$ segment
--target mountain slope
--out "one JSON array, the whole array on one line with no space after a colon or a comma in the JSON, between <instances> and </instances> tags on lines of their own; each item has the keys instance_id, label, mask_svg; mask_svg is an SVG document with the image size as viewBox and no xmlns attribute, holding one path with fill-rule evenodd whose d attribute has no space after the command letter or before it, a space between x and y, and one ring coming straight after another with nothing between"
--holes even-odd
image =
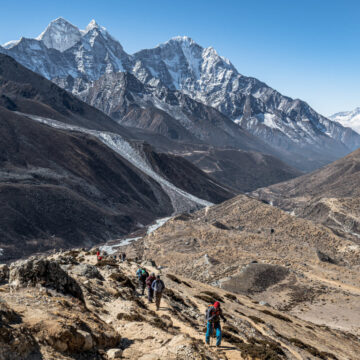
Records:
<instances>
[{"instance_id":1,"label":"mountain slope","mask_svg":"<svg viewBox=\"0 0 360 360\"><path fill-rule=\"evenodd\" d=\"M342 141L350 150L358 147L360 138L353 132L349 132L338 124L332 122L318 114L303 101L286 97L256 79L239 74L229 60L219 56L213 48L203 48L187 37L176 37L153 49L143 50L133 55L149 71L145 72L142 68L134 71L137 77L145 82L154 83L153 77L157 78L170 89L177 89L204 103L214 107L236 122L240 123L244 128L261 137L277 147L282 140L292 146L298 145L299 139L303 137L302 142L315 147L324 145L319 138L320 133L326 135L337 141ZM348 142L343 142L346 135Z\"/></svg>"},{"instance_id":2,"label":"mountain slope","mask_svg":"<svg viewBox=\"0 0 360 360\"><path fill-rule=\"evenodd\" d=\"M1 129L0 148L0 183L1 211L4 215L1 220L0 257L5 258L19 257L33 252L62 247L88 245L118 237L152 222L157 218L207 205L213 202L220 202L233 196L235 192L222 186L185 160L164 154L159 155L149 146L140 141L128 140L131 133L97 110L82 102L50 82L18 64L8 56L0 55L0 101L6 108L0 105L0 125ZM160 159L157 164L149 159ZM197 198L199 192L205 199Z\"/></svg>"},{"instance_id":3,"label":"mountain slope","mask_svg":"<svg viewBox=\"0 0 360 360\"><path fill-rule=\"evenodd\" d=\"M227 117L280 151L291 152L295 159L299 156L304 156L299 167L306 170L313 169L330 162L360 146L360 135L349 129L318 114L301 100L294 100L284 96L256 79L241 75L228 60L218 55L213 48L203 48L187 37L177 37L153 49L143 50L131 55L126 54L121 46L105 29L94 22L90 23L86 30L77 30L63 19L57 19L51 23L43 35L36 39L25 39L7 44L1 51L10 55L26 66L78 95L91 88L93 81L98 80L102 75L122 71L131 72L144 83L154 86L166 87L171 90L179 90L192 98L217 109ZM55 34L64 41L53 44L47 40L47 34ZM155 106L163 111L167 104L161 102ZM116 86L107 90L114 91Z\"/></svg>"},{"instance_id":4,"label":"mountain slope","mask_svg":"<svg viewBox=\"0 0 360 360\"><path fill-rule=\"evenodd\" d=\"M355 359L359 350L357 337L347 332L317 325L252 302L248 297L231 293L172 273L165 269L161 271L166 287L160 309L156 312L154 304L147 304L138 291L135 273L140 264L132 260L119 264L107 256L103 262L96 262L95 249L88 252L77 250L57 253L50 256L12 263L5 275L0 287L2 298L0 309L2 316L2 332L0 336L0 359L21 360L30 358L55 359L76 359L80 358L106 360L117 358L143 360L147 359L190 360L213 359L239 360L243 359L274 360L318 358L325 359ZM222 327L222 347L204 345L204 314L209 301L220 300L227 322ZM145 264L147 272L158 271L155 267Z\"/></svg>"},{"instance_id":5,"label":"mountain slope","mask_svg":"<svg viewBox=\"0 0 360 360\"><path fill-rule=\"evenodd\" d=\"M293 211L296 215L317 221L328 226L336 232L353 240L358 240L360 236L360 192L359 188L360 178L360 149L336 161L319 170L292 180L271 186L267 188L259 189L253 193L254 196L267 201L288 211Z\"/></svg>"},{"instance_id":6,"label":"mountain slope","mask_svg":"<svg viewBox=\"0 0 360 360\"><path fill-rule=\"evenodd\" d=\"M347 239L339 234L335 234L328 228L312 221L295 217L280 209L245 196L241 195L222 203L206 208L192 214L177 216L149 235L127 247L126 252L149 259L156 259L157 264L170 269L176 273L236 293L249 295L253 301L266 302L279 310L285 310L303 319L337 328L345 329L359 335L359 317L354 318L354 309L359 307L360 284L358 274L360 247L359 239ZM343 303L345 295L349 302Z\"/></svg>"},{"instance_id":7,"label":"mountain slope","mask_svg":"<svg viewBox=\"0 0 360 360\"><path fill-rule=\"evenodd\" d=\"M328 118L332 120L338 122L344 126L352 129L358 133L360 133L360 108L358 107L351 111L340 112L336 113Z\"/></svg>"},{"instance_id":8,"label":"mountain slope","mask_svg":"<svg viewBox=\"0 0 360 360\"><path fill-rule=\"evenodd\" d=\"M201 149L194 151L185 151L180 155L188 160L220 182L232 188L237 189L242 192L249 192L268 185L263 185L271 183L275 184L302 175L302 173L272 156L250 151L244 151L232 149L222 149L211 147L207 149Z\"/></svg>"},{"instance_id":9,"label":"mountain slope","mask_svg":"<svg viewBox=\"0 0 360 360\"><path fill-rule=\"evenodd\" d=\"M0 107L1 143L1 179L0 183L1 211L1 238L0 247L4 250L1 258L12 258L39 251L62 247L88 245L122 235L137 228L139 223L146 224L173 211L170 199L156 182L142 173L131 164L106 147L96 139L85 135L55 130L4 109Z\"/></svg>"},{"instance_id":10,"label":"mountain slope","mask_svg":"<svg viewBox=\"0 0 360 360\"><path fill-rule=\"evenodd\" d=\"M230 146L269 152L273 151L270 147L236 125L216 110L192 99L178 91L172 91L164 87L158 87L146 86L130 73L113 73L106 75L95 81L87 93L86 90L79 96L85 101L105 112L120 123L127 126L148 129L174 139L178 139L189 142L206 143L219 146ZM157 119L161 120L157 126L152 126ZM167 131L161 131L164 126ZM111 88L111 92L106 90Z\"/></svg>"}]
</instances>

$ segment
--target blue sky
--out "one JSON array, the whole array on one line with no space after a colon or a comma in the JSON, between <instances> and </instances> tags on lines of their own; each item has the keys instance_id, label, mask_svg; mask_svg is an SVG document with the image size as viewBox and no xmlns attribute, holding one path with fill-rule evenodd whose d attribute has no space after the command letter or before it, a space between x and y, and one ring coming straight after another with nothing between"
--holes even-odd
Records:
<instances>
[{"instance_id":1,"label":"blue sky","mask_svg":"<svg viewBox=\"0 0 360 360\"><path fill-rule=\"evenodd\" d=\"M360 28L359 23L360 1L340 0L271 0L237 0L183 0L179 1L167 0L101 0L68 0L56 1L0 0L0 44L22 37L35 37L41 33L50 21L61 16L83 29L93 18L100 24L106 27L113 36L118 39L128 53L132 53L140 49L152 47L177 35L188 35L204 47L213 46L222 55L230 59L240 73L260 79L285 95L305 100L316 110L325 115L344 110L350 110L360 105Z\"/></svg>"}]
</instances>

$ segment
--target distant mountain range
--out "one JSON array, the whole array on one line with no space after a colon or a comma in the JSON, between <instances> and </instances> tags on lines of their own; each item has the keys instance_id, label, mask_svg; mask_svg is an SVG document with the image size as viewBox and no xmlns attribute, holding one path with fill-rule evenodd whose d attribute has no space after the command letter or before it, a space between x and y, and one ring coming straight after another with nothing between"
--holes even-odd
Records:
<instances>
[{"instance_id":1,"label":"distant mountain range","mask_svg":"<svg viewBox=\"0 0 360 360\"><path fill-rule=\"evenodd\" d=\"M360 107L358 107L351 111L339 112L332 115L328 118L339 123L346 127L352 128L355 131L360 134Z\"/></svg>"},{"instance_id":2,"label":"distant mountain range","mask_svg":"<svg viewBox=\"0 0 360 360\"><path fill-rule=\"evenodd\" d=\"M87 246L118 237L145 226L158 218L185 211L190 211L231 198L236 193L220 184L183 158L166 154L158 154L148 145L103 113L80 100L46 79L30 71L8 56L0 54L0 209L2 215L0 221L0 236L1 260L27 255L34 252L73 246Z\"/></svg>"},{"instance_id":3,"label":"distant mountain range","mask_svg":"<svg viewBox=\"0 0 360 360\"><path fill-rule=\"evenodd\" d=\"M28 68L44 76L92 105L96 106L117 121L126 125L152 131L173 140L203 143L210 145L246 150L255 150L273 155L302 170L312 170L345 155L360 146L360 135L354 131L324 117L319 114L303 101L284 96L257 79L241 75L228 60L218 55L214 48L203 48L187 37L177 37L152 49L143 50L131 55L126 53L120 43L109 34L105 28L91 21L85 30L81 30L60 17L52 22L37 39L24 38L4 44L0 51L11 56ZM158 118L155 125L153 118Z\"/></svg>"}]
</instances>

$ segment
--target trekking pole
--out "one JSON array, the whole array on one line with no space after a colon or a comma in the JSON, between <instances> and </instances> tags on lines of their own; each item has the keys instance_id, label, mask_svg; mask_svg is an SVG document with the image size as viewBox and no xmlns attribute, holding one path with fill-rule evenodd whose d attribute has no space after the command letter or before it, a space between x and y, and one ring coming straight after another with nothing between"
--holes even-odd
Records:
<instances>
[{"instance_id":1,"label":"trekking pole","mask_svg":"<svg viewBox=\"0 0 360 360\"><path fill-rule=\"evenodd\" d=\"M212 330L211 331L211 332L209 340L209 345L211 348L212 344ZM212 328L212 326L211 324L211 330Z\"/></svg>"}]
</instances>

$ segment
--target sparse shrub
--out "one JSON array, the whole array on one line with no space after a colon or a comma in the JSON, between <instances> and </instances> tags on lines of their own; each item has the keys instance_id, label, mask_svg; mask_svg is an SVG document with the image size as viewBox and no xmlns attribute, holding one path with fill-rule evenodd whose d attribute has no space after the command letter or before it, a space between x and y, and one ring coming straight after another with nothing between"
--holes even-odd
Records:
<instances>
[{"instance_id":1,"label":"sparse shrub","mask_svg":"<svg viewBox=\"0 0 360 360\"><path fill-rule=\"evenodd\" d=\"M236 309L234 311L239 314L243 316L247 316L245 314Z\"/></svg>"},{"instance_id":2,"label":"sparse shrub","mask_svg":"<svg viewBox=\"0 0 360 360\"><path fill-rule=\"evenodd\" d=\"M192 286L188 283L184 281L181 282L186 286L190 288L192 288Z\"/></svg>"},{"instance_id":3,"label":"sparse shrub","mask_svg":"<svg viewBox=\"0 0 360 360\"><path fill-rule=\"evenodd\" d=\"M264 324L265 322L261 319L255 316L249 315L251 316L247 316L257 324L259 323Z\"/></svg>"},{"instance_id":4,"label":"sparse shrub","mask_svg":"<svg viewBox=\"0 0 360 360\"><path fill-rule=\"evenodd\" d=\"M164 291L164 295L168 297L170 299L181 304L186 307L189 307L189 305L185 303L184 299L177 295L175 293L173 290L166 288Z\"/></svg>"},{"instance_id":5,"label":"sparse shrub","mask_svg":"<svg viewBox=\"0 0 360 360\"><path fill-rule=\"evenodd\" d=\"M292 323L292 320L287 317L280 314L274 313L270 312L272 311L266 310L261 310L263 313L279 319L284 321Z\"/></svg>"},{"instance_id":6,"label":"sparse shrub","mask_svg":"<svg viewBox=\"0 0 360 360\"><path fill-rule=\"evenodd\" d=\"M336 360L338 360L336 356L330 353L320 351L314 347L310 345L304 343L300 340L296 338L287 339L288 341L299 348L304 350L308 352L312 355L318 358L325 360L331 359Z\"/></svg>"},{"instance_id":7,"label":"sparse shrub","mask_svg":"<svg viewBox=\"0 0 360 360\"><path fill-rule=\"evenodd\" d=\"M194 297L203 301L209 304L212 303L213 303L217 300L209 296L200 294L201 295L195 295Z\"/></svg>"},{"instance_id":8,"label":"sparse shrub","mask_svg":"<svg viewBox=\"0 0 360 360\"><path fill-rule=\"evenodd\" d=\"M202 291L201 294L204 294L209 296L218 301L224 302L225 304L225 302L222 296L221 296L215 292L209 291Z\"/></svg>"},{"instance_id":9,"label":"sparse shrub","mask_svg":"<svg viewBox=\"0 0 360 360\"><path fill-rule=\"evenodd\" d=\"M223 296L232 301L237 301L237 297L235 295L228 293L227 293Z\"/></svg>"},{"instance_id":10,"label":"sparse shrub","mask_svg":"<svg viewBox=\"0 0 360 360\"><path fill-rule=\"evenodd\" d=\"M180 280L175 276L171 274L166 274L166 278L167 277L171 280L179 284L180 284L183 282Z\"/></svg>"},{"instance_id":11,"label":"sparse shrub","mask_svg":"<svg viewBox=\"0 0 360 360\"><path fill-rule=\"evenodd\" d=\"M227 323L227 324L223 326L223 329L227 331L229 331L233 333L238 334L239 332L237 328L236 328L232 325Z\"/></svg>"},{"instance_id":12,"label":"sparse shrub","mask_svg":"<svg viewBox=\"0 0 360 360\"><path fill-rule=\"evenodd\" d=\"M137 313L128 314L124 313L118 313L117 318L119 320L131 321L136 322L141 322L145 321L145 318L141 315Z\"/></svg>"}]
</instances>

